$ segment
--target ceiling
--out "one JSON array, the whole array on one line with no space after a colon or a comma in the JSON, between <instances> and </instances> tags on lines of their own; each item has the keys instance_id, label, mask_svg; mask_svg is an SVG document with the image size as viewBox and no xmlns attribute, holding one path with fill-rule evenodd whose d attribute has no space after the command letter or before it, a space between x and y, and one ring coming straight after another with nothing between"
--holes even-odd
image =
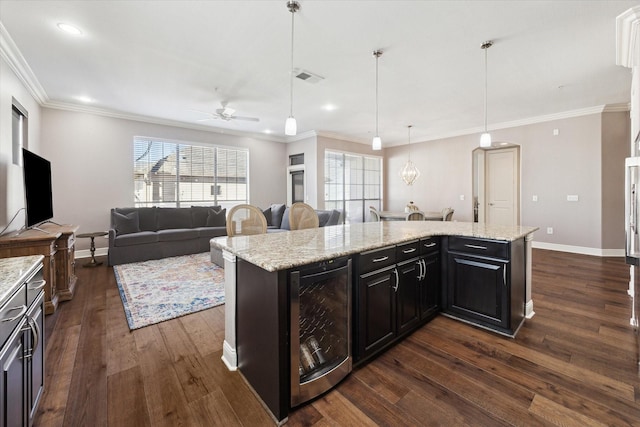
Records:
<instances>
[{"instance_id":1,"label":"ceiling","mask_svg":"<svg viewBox=\"0 0 640 427\"><path fill-rule=\"evenodd\" d=\"M484 125L484 40L495 41L488 51L488 129L509 123L630 101L630 70L616 65L615 17L638 3L634 1L327 1L299 0L301 8L295 15L294 66L325 78L317 83L294 80L293 112L298 124L298 136L316 132L368 144L375 133L375 58L371 53L378 48L385 52L379 59L379 131L384 147L407 143L409 123L412 142L481 131ZM284 1L32 1L0 0L0 22L36 78L34 89L44 106L77 109L238 134L247 134L285 142L284 123L289 114L291 15ZM260 122L208 120L202 111L215 111L225 100L237 115L260 118ZM73 24L82 30L82 36L71 36L56 28L60 22ZM91 98L89 103L78 100L80 96Z\"/></svg>"}]
</instances>

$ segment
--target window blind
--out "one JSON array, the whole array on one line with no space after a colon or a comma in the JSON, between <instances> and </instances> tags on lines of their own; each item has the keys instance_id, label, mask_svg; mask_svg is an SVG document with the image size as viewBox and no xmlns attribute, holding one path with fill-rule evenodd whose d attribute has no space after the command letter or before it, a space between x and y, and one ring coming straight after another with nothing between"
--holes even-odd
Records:
<instances>
[{"instance_id":1,"label":"window blind","mask_svg":"<svg viewBox=\"0 0 640 427\"><path fill-rule=\"evenodd\" d=\"M133 153L134 181L134 206L139 207L147 206L176 207L196 205L220 205L228 207L241 203L248 203L248 150L214 146L194 145L141 137L135 137Z\"/></svg>"}]
</instances>

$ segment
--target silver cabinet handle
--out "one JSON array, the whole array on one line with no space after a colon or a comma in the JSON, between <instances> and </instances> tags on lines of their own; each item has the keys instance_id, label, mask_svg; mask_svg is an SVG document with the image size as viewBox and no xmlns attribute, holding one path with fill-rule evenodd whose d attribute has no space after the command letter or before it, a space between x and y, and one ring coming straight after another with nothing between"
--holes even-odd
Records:
<instances>
[{"instance_id":1,"label":"silver cabinet handle","mask_svg":"<svg viewBox=\"0 0 640 427\"><path fill-rule=\"evenodd\" d=\"M432 243L434 242L426 244L423 246L426 248L430 248L436 246L436 243Z\"/></svg>"},{"instance_id":2,"label":"silver cabinet handle","mask_svg":"<svg viewBox=\"0 0 640 427\"><path fill-rule=\"evenodd\" d=\"M23 306L13 307L8 309L7 312L18 310L20 310L19 314L13 317L2 319L2 322L10 322L19 319L24 316L27 310L27 309L26 305L21 305Z\"/></svg>"},{"instance_id":3,"label":"silver cabinet handle","mask_svg":"<svg viewBox=\"0 0 640 427\"><path fill-rule=\"evenodd\" d=\"M426 276L426 265L424 259L420 259L418 262L418 263L420 267L420 272L418 278L419 281L423 281Z\"/></svg>"},{"instance_id":4,"label":"silver cabinet handle","mask_svg":"<svg viewBox=\"0 0 640 427\"><path fill-rule=\"evenodd\" d=\"M42 289L46 285L46 281L44 280L40 280L29 284L28 289L31 290L38 290Z\"/></svg>"},{"instance_id":5,"label":"silver cabinet handle","mask_svg":"<svg viewBox=\"0 0 640 427\"><path fill-rule=\"evenodd\" d=\"M426 277L427 269L426 265L426 261L423 259L422 258L422 262L423 268L424 266L422 279L423 281Z\"/></svg>"},{"instance_id":6,"label":"silver cabinet handle","mask_svg":"<svg viewBox=\"0 0 640 427\"><path fill-rule=\"evenodd\" d=\"M506 264L504 265L503 266L503 283L505 287L507 285L506 280L507 280L506 275L506 266L507 268Z\"/></svg>"},{"instance_id":7,"label":"silver cabinet handle","mask_svg":"<svg viewBox=\"0 0 640 427\"><path fill-rule=\"evenodd\" d=\"M411 253L416 251L416 248L408 248L410 249L405 249L403 250L403 254L406 254Z\"/></svg>"},{"instance_id":8,"label":"silver cabinet handle","mask_svg":"<svg viewBox=\"0 0 640 427\"><path fill-rule=\"evenodd\" d=\"M399 276L397 268L394 269L395 279L396 281L395 286L393 286L395 292L397 293L399 285Z\"/></svg>"},{"instance_id":9,"label":"silver cabinet handle","mask_svg":"<svg viewBox=\"0 0 640 427\"><path fill-rule=\"evenodd\" d=\"M377 262L381 262L389 259L389 257L387 256L383 256L385 257L376 258L372 260L372 262L377 263Z\"/></svg>"},{"instance_id":10,"label":"silver cabinet handle","mask_svg":"<svg viewBox=\"0 0 640 427\"><path fill-rule=\"evenodd\" d=\"M469 244L465 244L465 247L473 249L476 249L487 250L487 248L486 246L482 246Z\"/></svg>"}]
</instances>

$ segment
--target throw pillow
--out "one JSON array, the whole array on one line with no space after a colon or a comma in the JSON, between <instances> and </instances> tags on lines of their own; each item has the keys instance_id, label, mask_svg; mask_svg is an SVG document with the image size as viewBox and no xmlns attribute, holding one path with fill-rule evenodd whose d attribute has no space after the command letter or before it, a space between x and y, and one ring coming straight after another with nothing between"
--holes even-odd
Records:
<instances>
[{"instance_id":1,"label":"throw pillow","mask_svg":"<svg viewBox=\"0 0 640 427\"><path fill-rule=\"evenodd\" d=\"M272 204L270 207L272 214L272 220L271 225L281 228L284 228L281 224L283 220L283 216L286 206L287 205L281 204Z\"/></svg>"},{"instance_id":2,"label":"throw pillow","mask_svg":"<svg viewBox=\"0 0 640 427\"><path fill-rule=\"evenodd\" d=\"M289 212L289 208L288 207L284 210L283 214L280 228L286 230L290 230Z\"/></svg>"},{"instance_id":3,"label":"throw pillow","mask_svg":"<svg viewBox=\"0 0 640 427\"><path fill-rule=\"evenodd\" d=\"M134 233L136 232L140 232L138 211L134 211L126 215L116 212L113 213L114 226L117 235Z\"/></svg>"},{"instance_id":4,"label":"throw pillow","mask_svg":"<svg viewBox=\"0 0 640 427\"><path fill-rule=\"evenodd\" d=\"M265 217L267 222L267 226L271 226L273 221L272 220L272 212L271 208L267 208L266 210L263 210L263 213Z\"/></svg>"},{"instance_id":5,"label":"throw pillow","mask_svg":"<svg viewBox=\"0 0 640 427\"><path fill-rule=\"evenodd\" d=\"M209 227L224 227L226 224L226 208L219 210L210 209L207 217L206 226Z\"/></svg>"}]
</instances>

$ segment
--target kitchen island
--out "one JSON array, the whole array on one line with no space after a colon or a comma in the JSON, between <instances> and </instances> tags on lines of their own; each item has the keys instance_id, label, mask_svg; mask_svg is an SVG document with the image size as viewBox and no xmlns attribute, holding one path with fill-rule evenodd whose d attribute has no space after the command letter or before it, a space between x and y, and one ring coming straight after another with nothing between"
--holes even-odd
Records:
<instances>
[{"instance_id":1,"label":"kitchen island","mask_svg":"<svg viewBox=\"0 0 640 427\"><path fill-rule=\"evenodd\" d=\"M511 227L458 222L405 221L341 225L283 233L215 238L211 242L211 246L222 250L225 263L225 340L223 346L223 360L230 370L239 369L280 423L285 420L291 405L289 380L293 377L289 363L289 314L290 308L289 273L296 269L342 258L353 260L352 291L353 322L349 339L356 363L374 356L440 312L463 321L513 337L525 317L533 316L533 304L531 300L531 239L536 228L519 226ZM430 300L435 309L422 310L417 299ZM265 360L255 361L255 348L263 349ZM428 295L419 288L426 285L425 279L433 291ZM247 334L247 329L260 331L258 336ZM240 333L236 328L238 321L245 326Z\"/></svg>"}]
</instances>

